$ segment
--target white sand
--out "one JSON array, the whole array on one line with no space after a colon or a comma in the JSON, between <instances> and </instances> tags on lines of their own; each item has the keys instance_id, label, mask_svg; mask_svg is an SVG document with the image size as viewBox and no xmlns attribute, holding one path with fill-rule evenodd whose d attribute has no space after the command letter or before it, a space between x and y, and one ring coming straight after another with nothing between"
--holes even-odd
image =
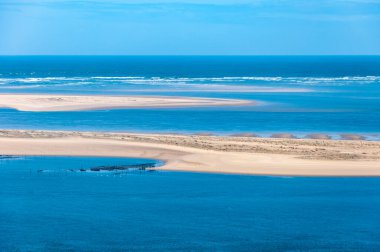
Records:
<instances>
[{"instance_id":1,"label":"white sand","mask_svg":"<svg viewBox=\"0 0 380 252\"><path fill-rule=\"evenodd\" d=\"M161 169L170 170L225 173L246 174L325 176L380 176L380 142L348 141L280 139L265 139L245 137L182 136L178 135L100 133L90 132L85 133L75 132L28 131L0 131L0 155L62 155L85 156L104 156L137 157L159 159L167 162Z\"/></svg>"},{"instance_id":2,"label":"white sand","mask_svg":"<svg viewBox=\"0 0 380 252\"><path fill-rule=\"evenodd\" d=\"M196 107L219 106L236 106L252 104L254 103L252 101L228 99L199 98L183 97L146 96L90 96L68 95L48 95L4 94L0 94L0 107L7 107L16 109L22 111L66 111L89 110L101 109L124 108L160 107Z\"/></svg>"}]
</instances>

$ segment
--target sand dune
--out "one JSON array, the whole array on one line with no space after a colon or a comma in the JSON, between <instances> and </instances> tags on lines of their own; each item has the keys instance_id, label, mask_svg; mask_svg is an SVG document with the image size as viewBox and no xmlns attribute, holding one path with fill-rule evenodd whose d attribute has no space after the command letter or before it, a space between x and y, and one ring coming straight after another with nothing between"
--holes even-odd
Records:
<instances>
[{"instance_id":1,"label":"sand dune","mask_svg":"<svg viewBox=\"0 0 380 252\"><path fill-rule=\"evenodd\" d=\"M22 111L66 111L89 110L101 109L124 108L160 107L196 107L219 106L235 106L253 104L252 101L228 99L199 98L183 97L146 96L90 96L68 95L41 95L7 94L0 94L0 107L7 107L16 109Z\"/></svg>"},{"instance_id":2,"label":"sand dune","mask_svg":"<svg viewBox=\"0 0 380 252\"><path fill-rule=\"evenodd\" d=\"M161 169L170 170L246 174L325 176L380 176L380 142L323 140L287 139L270 139L247 137L188 136L180 135L138 134L114 133L42 131L26 131L2 130L0 134L0 155L58 155L139 157L159 159L167 162Z\"/></svg>"}]
</instances>

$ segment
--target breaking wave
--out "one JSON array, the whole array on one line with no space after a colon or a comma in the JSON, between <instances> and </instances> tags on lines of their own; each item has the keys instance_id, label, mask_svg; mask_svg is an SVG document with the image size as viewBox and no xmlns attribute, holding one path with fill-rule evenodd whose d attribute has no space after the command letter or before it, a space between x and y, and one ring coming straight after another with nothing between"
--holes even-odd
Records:
<instances>
[{"instance_id":1,"label":"breaking wave","mask_svg":"<svg viewBox=\"0 0 380 252\"><path fill-rule=\"evenodd\" d=\"M214 87L238 84L239 85L258 85L277 86L282 85L305 86L338 86L357 85L380 84L380 76L357 76L335 77L262 77L252 76L230 77L197 77L193 78L187 77L152 77L130 76L96 76L92 77L52 77L0 78L0 88L12 88L16 89L25 88L37 88L53 86L55 87L92 85L97 86L119 85L117 86L129 85L169 86L190 87L196 86L200 87L205 85Z\"/></svg>"}]
</instances>

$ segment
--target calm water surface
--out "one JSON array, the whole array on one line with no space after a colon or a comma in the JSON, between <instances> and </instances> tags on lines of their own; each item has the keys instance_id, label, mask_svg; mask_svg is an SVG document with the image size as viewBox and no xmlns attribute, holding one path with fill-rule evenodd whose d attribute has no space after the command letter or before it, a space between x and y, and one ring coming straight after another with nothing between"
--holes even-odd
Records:
<instances>
[{"instance_id":1,"label":"calm water surface","mask_svg":"<svg viewBox=\"0 0 380 252\"><path fill-rule=\"evenodd\" d=\"M324 178L245 176L149 171L113 172L81 172L77 170L106 165L132 165L156 161L139 159L70 157L20 157L0 159L0 251L104 251L155 250L286 251L380 251L380 178ZM65 112L24 112L0 107L0 129L31 129L172 132L190 133L208 131L224 134L247 132L269 135L276 132L289 132L302 135L312 132L324 132L336 136L341 133L361 133L372 139L380 139L380 56L219 57L28 57L0 57L0 93L45 93L119 95L161 95L248 99L259 101L260 106L174 109L142 109ZM253 92L255 88L279 89L292 88L309 90L301 93Z\"/></svg>"},{"instance_id":2,"label":"calm water surface","mask_svg":"<svg viewBox=\"0 0 380 252\"><path fill-rule=\"evenodd\" d=\"M380 56L331 56L213 57L167 57L163 56L151 57L95 57L70 57L36 57L0 57L0 92L15 93L46 93L128 95L163 95L246 99L260 101L260 106L183 109L139 109L131 110L34 113L30 112L21 112L10 109L0 109L0 128L121 131L166 132L179 132L190 133L208 131L224 134L243 132L251 132L266 135L277 132L289 132L301 135L313 132L323 132L335 135L342 133L362 133L373 139L380 139ZM300 93L256 92L251 88L270 88L271 89L296 88L310 91Z\"/></svg>"},{"instance_id":3,"label":"calm water surface","mask_svg":"<svg viewBox=\"0 0 380 252\"><path fill-rule=\"evenodd\" d=\"M84 169L101 165L114 165L141 164L153 160L111 158L23 157L0 161L0 251L101 251L150 250L179 250L262 251L380 251L380 178L323 178L244 176L167 172L131 172L122 174L89 172L66 172L67 169Z\"/></svg>"}]
</instances>

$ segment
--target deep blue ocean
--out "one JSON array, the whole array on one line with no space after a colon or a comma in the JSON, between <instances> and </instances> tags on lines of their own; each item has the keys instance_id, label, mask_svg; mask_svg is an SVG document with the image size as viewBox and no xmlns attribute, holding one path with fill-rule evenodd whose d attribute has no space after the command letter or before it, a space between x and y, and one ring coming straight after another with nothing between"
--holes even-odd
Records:
<instances>
[{"instance_id":1,"label":"deep blue ocean","mask_svg":"<svg viewBox=\"0 0 380 252\"><path fill-rule=\"evenodd\" d=\"M129 95L155 95L232 98L255 100L259 102L258 106L235 107L168 109L136 109L104 111L60 112L22 112L11 109L0 108L0 128L87 130L148 132L179 132L184 133L213 132L217 134L246 133L254 133L265 136L280 132L289 132L302 136L309 133L327 133L337 137L340 133L357 133L364 134L370 139L380 139L380 56L225 56L50 56L29 56L9 57L1 56L0 61L0 93L51 93ZM272 92L284 89L309 91L307 92Z\"/></svg>"},{"instance_id":2,"label":"deep blue ocean","mask_svg":"<svg viewBox=\"0 0 380 252\"><path fill-rule=\"evenodd\" d=\"M141 171L123 173L105 172L70 172L102 165L126 165L146 163L153 160L112 158L60 157L18 157L0 160L0 251L129 251L133 250L160 251L176 250L187 251L380 251L380 178L320 178L249 176L206 174L157 171L153 172Z\"/></svg>"},{"instance_id":3,"label":"deep blue ocean","mask_svg":"<svg viewBox=\"0 0 380 252\"><path fill-rule=\"evenodd\" d=\"M161 251L175 250L194 251L380 251L380 178L326 178L247 176L154 171L108 172L80 172L91 167L121 165L135 165L159 161L124 158L54 157L0 157L0 251L128 251L132 250ZM376 56L208 57L174 57L48 56L8 57L0 56L0 93L45 93L123 95L156 95L233 98L259 101L256 106L173 109L128 109L69 112L24 112L0 107L0 129L35 129L197 133L212 132L217 134L254 133L264 136L279 132L288 132L302 136L309 133L326 133L338 138L341 133L362 133L369 139L380 139L380 57ZM276 92L285 89L289 92Z\"/></svg>"}]
</instances>

